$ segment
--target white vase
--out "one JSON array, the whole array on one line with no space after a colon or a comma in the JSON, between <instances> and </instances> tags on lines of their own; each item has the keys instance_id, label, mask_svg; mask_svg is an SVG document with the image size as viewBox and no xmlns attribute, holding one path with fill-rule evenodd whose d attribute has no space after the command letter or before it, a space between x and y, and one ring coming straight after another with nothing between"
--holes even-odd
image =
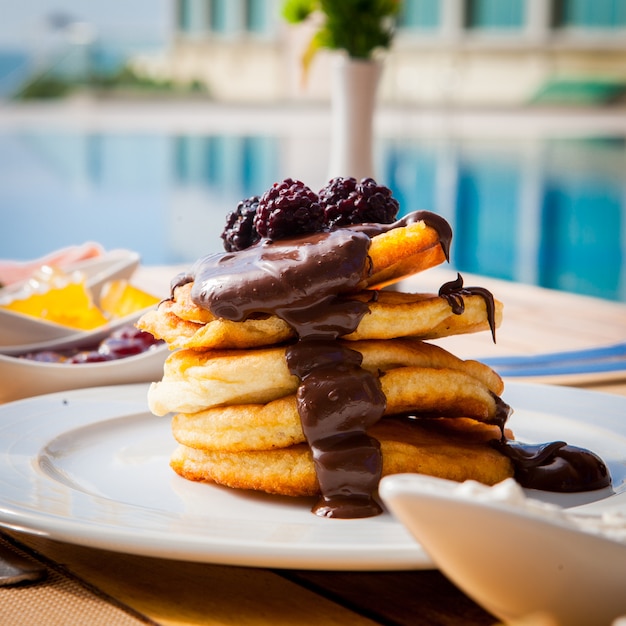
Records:
<instances>
[{"instance_id":1,"label":"white vase","mask_svg":"<svg viewBox=\"0 0 626 626\"><path fill-rule=\"evenodd\" d=\"M331 120L331 133L329 171L329 179L339 176L344 177L353 177L359 180L366 177L376 178L374 165L373 142L374 117L376 106L376 94L382 71L382 65L379 61L365 60L357 60L346 57L338 57L332 67Z\"/></svg>"}]
</instances>

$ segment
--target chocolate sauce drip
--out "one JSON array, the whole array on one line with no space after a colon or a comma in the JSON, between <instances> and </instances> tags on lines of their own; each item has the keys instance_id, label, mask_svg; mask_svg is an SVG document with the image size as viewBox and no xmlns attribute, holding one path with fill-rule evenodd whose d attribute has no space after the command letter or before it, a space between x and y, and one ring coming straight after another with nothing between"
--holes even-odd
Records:
<instances>
[{"instance_id":1,"label":"chocolate sauce drip","mask_svg":"<svg viewBox=\"0 0 626 626\"><path fill-rule=\"evenodd\" d=\"M453 234L449 223L443 218L436 214L426 211L418 211L407 215L407 224L419 221L424 221L426 225L437 231L442 249L447 262L450 263L450 247Z\"/></svg>"},{"instance_id":2,"label":"chocolate sauce drip","mask_svg":"<svg viewBox=\"0 0 626 626\"><path fill-rule=\"evenodd\" d=\"M377 422L384 413L386 402L378 378L361 368L362 355L334 341L315 341L303 339L287 349L286 357L289 370L301 380L297 395L299 412L304 433L312 452L322 496L312 511L321 516L350 518L371 516L381 513L380 507L373 498L381 476L382 460L379 442L367 434L366 430Z\"/></svg>"},{"instance_id":3,"label":"chocolate sauce drip","mask_svg":"<svg viewBox=\"0 0 626 626\"><path fill-rule=\"evenodd\" d=\"M336 337L353 331L369 308L366 303L345 299L340 296L357 290L363 279L370 239L365 233L343 229L293 239L274 241L264 240L258 244L239 252L208 256L196 263L191 273L194 278L192 298L196 304L211 311L215 316L239 322L257 314L276 314L292 326L301 337L307 336ZM189 276L183 275L179 278L186 282Z\"/></svg>"},{"instance_id":4,"label":"chocolate sauce drip","mask_svg":"<svg viewBox=\"0 0 626 626\"><path fill-rule=\"evenodd\" d=\"M496 341L495 306L494 297L490 291L482 287L464 287L461 275L457 273L457 279L444 284L440 287L438 295L447 301L455 315L461 315L465 309L465 304L462 296L478 295L482 297L486 305L488 321L494 344Z\"/></svg>"},{"instance_id":5,"label":"chocolate sauce drip","mask_svg":"<svg viewBox=\"0 0 626 626\"><path fill-rule=\"evenodd\" d=\"M437 215L423 211L410 214L392 224L367 224L285 240L271 241L266 239L240 252L210 255L199 260L188 273L178 275L171 284L172 295L176 287L193 281L192 298L197 305L210 311L217 317L238 321L260 314L275 314L287 322L297 333L300 341L286 350L289 369L302 380L297 393L298 408L305 436L312 452L323 497L313 510L319 515L333 517L359 517L377 515L382 511L373 498L381 475L382 461L379 442L367 435L366 430L383 416L386 402L377 377L361 368L361 355L341 347L332 340L355 331L369 304L343 297L362 288L370 261L368 255L371 238L375 235L420 221L437 230L444 254L448 260L452 232L448 223Z\"/></svg>"},{"instance_id":6,"label":"chocolate sauce drip","mask_svg":"<svg viewBox=\"0 0 626 626\"><path fill-rule=\"evenodd\" d=\"M555 492L578 492L595 490L609 486L612 482L607 468L603 461L591 451L573 446L561 441L536 444L530 444L508 439L504 432L504 427L513 410L500 398L496 397L496 419L492 422L500 427L501 438L492 442L493 447L510 459L513 465L515 478L523 487Z\"/></svg>"},{"instance_id":7,"label":"chocolate sauce drip","mask_svg":"<svg viewBox=\"0 0 626 626\"><path fill-rule=\"evenodd\" d=\"M195 278L194 273L194 268L201 263L206 262L214 255L210 255L202 258L194 263L191 271L187 272L183 272L176 275L170 282L170 295L169 300L173 300L174 292L175 288L179 287L194 281Z\"/></svg>"},{"instance_id":8,"label":"chocolate sauce drip","mask_svg":"<svg viewBox=\"0 0 626 626\"><path fill-rule=\"evenodd\" d=\"M297 396L298 408L305 436L312 452L322 496L314 508L316 515L332 517L365 517L382 512L374 499L381 473L382 461L379 442L365 432L383 416L386 401L377 377L361 368L361 354L338 344L336 339L355 330L364 314L368 311L368 304L344 297L361 289L369 261L368 254L371 236L422 220L438 231L443 251L448 260L452 232L445 219L428 212L415 212L393 224L365 224L288 240L262 240L244 251L209 255L196 262L189 273L180 274L171 282L171 296L176 287L193 281L192 298L197 305L211 311L215 316L239 322L257 314L276 314L292 326L298 335L298 341L286 349L287 366L300 380ZM497 397L498 412L491 423L497 424L503 434L501 440L493 443L515 464L517 475L531 487L546 489L549 482L558 483L563 490L582 490L603 487L608 473L600 460L590 453L559 444L550 444L538 454L504 437L504 426L512 410ZM492 335L495 341L495 307L491 293L479 287L464 288L460 274L457 280L442 286L439 295L448 301L456 315L464 311L463 295L479 294L485 299ZM566 478L549 479L555 473ZM564 470L565 465L574 467L576 471Z\"/></svg>"},{"instance_id":9,"label":"chocolate sauce drip","mask_svg":"<svg viewBox=\"0 0 626 626\"><path fill-rule=\"evenodd\" d=\"M264 240L241 252L207 256L196 263L189 274L181 274L172 284L172 289L193 279L192 298L196 304L211 311L215 316L239 322L258 314L276 314L293 327L300 340L286 350L288 368L301 379L297 394L298 409L305 437L311 449L322 497L313 510L317 515L331 517L366 517L382 512L373 498L381 475L382 461L379 442L367 435L366 430L383 416L386 401L377 377L361 368L361 355L339 345L336 339L355 330L368 308L368 303L352 300L344 296L361 289L368 266L368 255L372 230L387 230L391 225L383 225L375 229L343 229L286 240Z\"/></svg>"},{"instance_id":10,"label":"chocolate sauce drip","mask_svg":"<svg viewBox=\"0 0 626 626\"><path fill-rule=\"evenodd\" d=\"M498 426L504 438L504 428L510 416L513 412L512 408L499 397L494 394L492 394L496 404L496 412L494 418L486 422Z\"/></svg>"}]
</instances>

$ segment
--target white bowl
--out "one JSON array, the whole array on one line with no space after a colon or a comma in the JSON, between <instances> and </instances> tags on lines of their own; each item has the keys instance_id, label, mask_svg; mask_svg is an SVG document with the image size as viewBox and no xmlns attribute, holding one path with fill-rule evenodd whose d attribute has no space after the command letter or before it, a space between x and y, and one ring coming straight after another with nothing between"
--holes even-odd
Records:
<instances>
[{"instance_id":1,"label":"white bowl","mask_svg":"<svg viewBox=\"0 0 626 626\"><path fill-rule=\"evenodd\" d=\"M151 348L145 352L132 356L104 362L77 364L49 363L14 357L0 354L0 380L5 381L0 387L0 402L6 402L43 394L73 389L130 383L153 382L162 379L164 362L170 352L166 345L158 345Z\"/></svg>"},{"instance_id":2,"label":"white bowl","mask_svg":"<svg viewBox=\"0 0 626 626\"><path fill-rule=\"evenodd\" d=\"M406 474L386 477L381 481L380 495L392 513L403 523L446 576L469 596L499 619L507 622L535 614L548 614L562 626L607 626L620 615L626 614L626 542L612 540L603 535L581 530L577 526L564 520L566 514L538 513L543 503L537 503L535 510L464 494L457 483L420 475Z\"/></svg>"},{"instance_id":3,"label":"white bowl","mask_svg":"<svg viewBox=\"0 0 626 626\"><path fill-rule=\"evenodd\" d=\"M0 308L0 353L8 353L8 348L19 346L19 351L28 351L30 344L38 344L61 339L77 333L76 329ZM138 253L126 250L112 250L98 257L75 263L64 269L69 274L80 270L85 276L85 285L89 289L96 304L98 304L103 285L112 280L129 279L139 265L140 257ZM28 280L0 289L1 300L13 300L27 295Z\"/></svg>"}]
</instances>

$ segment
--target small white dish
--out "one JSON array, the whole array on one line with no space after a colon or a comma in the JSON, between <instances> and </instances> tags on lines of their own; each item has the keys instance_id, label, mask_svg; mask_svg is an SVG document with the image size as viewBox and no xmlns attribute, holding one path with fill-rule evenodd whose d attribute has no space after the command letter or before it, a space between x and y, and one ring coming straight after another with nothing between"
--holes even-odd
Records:
<instances>
[{"instance_id":1,"label":"small white dish","mask_svg":"<svg viewBox=\"0 0 626 626\"><path fill-rule=\"evenodd\" d=\"M12 350L13 354L31 350L30 344L39 344L64 338L78 333L75 329L30 316L0 308L0 353L7 353L9 348L17 346L19 350ZM85 285L89 289L96 304L98 304L103 285L110 281L130 278L140 263L140 256L137 252L119 249L106 252L101 256L74 263L63 270L68 274L81 271L85 276ZM28 281L25 281L0 289L0 299L8 301L27 296Z\"/></svg>"},{"instance_id":2,"label":"small white dish","mask_svg":"<svg viewBox=\"0 0 626 626\"><path fill-rule=\"evenodd\" d=\"M133 325L142 315L154 307L148 307L121 318L116 319L104 325L89 331L78 331L74 329L63 335L39 341L31 341L22 344L0 345L0 355L14 356L47 350L56 351L87 347L96 344L117 329L129 325Z\"/></svg>"},{"instance_id":3,"label":"small white dish","mask_svg":"<svg viewBox=\"0 0 626 626\"><path fill-rule=\"evenodd\" d=\"M109 361L94 363L68 364L42 362L0 354L0 380L8 382L0 386L0 403L59 391L131 383L153 382L162 379L164 362L170 352L166 345L159 345L139 354Z\"/></svg>"},{"instance_id":4,"label":"small white dish","mask_svg":"<svg viewBox=\"0 0 626 626\"><path fill-rule=\"evenodd\" d=\"M76 329L54 323L41 319L17 313L4 309L0 309L0 353L5 352L5 348L10 351L15 346L18 352L28 351L28 345L60 340L72 334L76 334ZM26 351L21 347L26 345Z\"/></svg>"},{"instance_id":5,"label":"small white dish","mask_svg":"<svg viewBox=\"0 0 626 626\"><path fill-rule=\"evenodd\" d=\"M464 485L422 475L404 474L383 478L379 493L390 510L405 526L446 576L469 596L499 619L508 622L534 614L545 614L564 626L609 626L618 616L626 614L626 595L623 590L626 577L626 541L616 541L599 534L582 530L561 511L543 510L547 505L538 501L512 502L484 495L484 492L510 487L504 484L476 491L468 482ZM626 503L625 493L615 496L624 508ZM577 512L583 513L586 507L577 507Z\"/></svg>"}]
</instances>

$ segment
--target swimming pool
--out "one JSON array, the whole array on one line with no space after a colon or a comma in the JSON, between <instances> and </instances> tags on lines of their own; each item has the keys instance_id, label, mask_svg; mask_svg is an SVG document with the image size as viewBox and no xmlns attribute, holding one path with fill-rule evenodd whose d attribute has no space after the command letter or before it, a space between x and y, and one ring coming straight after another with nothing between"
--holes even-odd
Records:
<instances>
[{"instance_id":1,"label":"swimming pool","mask_svg":"<svg viewBox=\"0 0 626 626\"><path fill-rule=\"evenodd\" d=\"M275 181L290 175L314 187L323 185L327 139L313 127L295 132L278 125L256 123L213 125L192 130L182 124L127 125L41 123L4 125L0 129L0 257L23 259L33 258L61 246L96 239L108 248L125 247L139 251L145 264L187 263L206 253L219 250L225 214L243 198L261 193ZM459 270L626 302L626 135L600 132L574 136L514 133L467 134L379 132L376 139L377 178L392 188L404 212L425 208L442 214L453 226L452 266Z\"/></svg>"}]
</instances>

